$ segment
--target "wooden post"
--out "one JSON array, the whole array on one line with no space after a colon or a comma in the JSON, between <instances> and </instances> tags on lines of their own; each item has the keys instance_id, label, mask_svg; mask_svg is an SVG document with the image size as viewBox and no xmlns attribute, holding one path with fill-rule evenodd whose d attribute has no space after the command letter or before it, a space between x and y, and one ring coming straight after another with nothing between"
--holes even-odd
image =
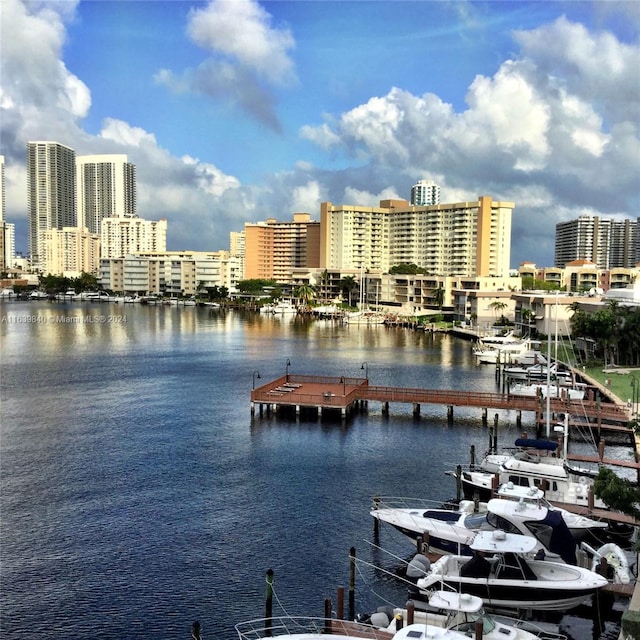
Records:
<instances>
[{"instance_id":1,"label":"wooden post","mask_svg":"<svg viewBox=\"0 0 640 640\"><path fill-rule=\"evenodd\" d=\"M462 466L457 464L456 471L456 499L458 503L461 499L462 495Z\"/></svg>"},{"instance_id":2,"label":"wooden post","mask_svg":"<svg viewBox=\"0 0 640 640\"><path fill-rule=\"evenodd\" d=\"M408 626L414 623L415 609L415 603L411 600L409 600L406 605L407 613L407 618L406 622Z\"/></svg>"},{"instance_id":3,"label":"wooden post","mask_svg":"<svg viewBox=\"0 0 640 640\"><path fill-rule=\"evenodd\" d=\"M453 423L454 415L454 409L453 405L449 405L447 408L447 419L449 424Z\"/></svg>"},{"instance_id":4,"label":"wooden post","mask_svg":"<svg viewBox=\"0 0 640 640\"><path fill-rule=\"evenodd\" d=\"M602 461L604 457L605 444L605 440L603 437L598 444L598 453L600 462L603 462Z\"/></svg>"},{"instance_id":5,"label":"wooden post","mask_svg":"<svg viewBox=\"0 0 640 640\"><path fill-rule=\"evenodd\" d=\"M340 586L337 590L337 617L340 621L344 619L344 587Z\"/></svg>"},{"instance_id":6,"label":"wooden post","mask_svg":"<svg viewBox=\"0 0 640 640\"><path fill-rule=\"evenodd\" d=\"M332 602L330 598L326 598L324 605L324 634L331 634L332 605Z\"/></svg>"},{"instance_id":7,"label":"wooden post","mask_svg":"<svg viewBox=\"0 0 640 640\"><path fill-rule=\"evenodd\" d=\"M200 629L200 624L198 621L194 621L192 625L191 632L191 636L192 640L201 640Z\"/></svg>"},{"instance_id":8,"label":"wooden post","mask_svg":"<svg viewBox=\"0 0 640 640\"><path fill-rule=\"evenodd\" d=\"M471 445L470 448L470 468L472 471L475 470L475 445Z\"/></svg>"},{"instance_id":9,"label":"wooden post","mask_svg":"<svg viewBox=\"0 0 640 640\"><path fill-rule=\"evenodd\" d=\"M356 551L355 547L351 547L350 552L350 565L349 588L349 620L355 620L355 569Z\"/></svg>"},{"instance_id":10,"label":"wooden post","mask_svg":"<svg viewBox=\"0 0 640 640\"><path fill-rule=\"evenodd\" d=\"M266 575L266 590L265 609L266 627L265 631L267 636L271 636L272 618L272 609L273 587L274 573L272 569L268 569Z\"/></svg>"},{"instance_id":11,"label":"wooden post","mask_svg":"<svg viewBox=\"0 0 640 640\"><path fill-rule=\"evenodd\" d=\"M482 640L483 636L483 624L482 620L477 620L475 624L475 640Z\"/></svg>"},{"instance_id":12,"label":"wooden post","mask_svg":"<svg viewBox=\"0 0 640 640\"><path fill-rule=\"evenodd\" d=\"M497 452L497 443L498 425L499 415L496 413L494 416L494 426L493 435L492 450L494 453Z\"/></svg>"},{"instance_id":13,"label":"wooden post","mask_svg":"<svg viewBox=\"0 0 640 640\"><path fill-rule=\"evenodd\" d=\"M486 407L482 408L482 423L483 427L487 427L488 421L488 411Z\"/></svg>"}]
</instances>

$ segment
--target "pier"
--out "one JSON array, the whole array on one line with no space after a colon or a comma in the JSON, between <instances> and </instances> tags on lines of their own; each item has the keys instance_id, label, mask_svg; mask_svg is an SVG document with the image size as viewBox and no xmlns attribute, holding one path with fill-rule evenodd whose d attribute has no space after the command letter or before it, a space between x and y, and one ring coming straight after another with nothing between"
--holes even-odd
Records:
<instances>
[{"instance_id":1,"label":"pier","mask_svg":"<svg viewBox=\"0 0 640 640\"><path fill-rule=\"evenodd\" d=\"M295 409L296 415L305 410L315 410L321 415L326 411L339 412L344 418L356 408L371 402L380 402L382 413L388 413L391 403L411 404L415 415L419 415L421 405L438 405L447 407L447 417L452 420L455 407L476 407L482 410L483 421L488 409L535 412L539 421L546 410L546 401L536 397L516 396L499 393L411 388L370 385L368 378L359 378L287 374L253 389L251 393L251 409L252 415L258 405L261 416L264 410L273 411L286 407ZM566 413L575 418L574 425L587 423L590 428L620 430L628 431L626 425L630 418L627 409L623 406L598 400L570 400L552 397L549 401L551 413Z\"/></svg>"}]
</instances>

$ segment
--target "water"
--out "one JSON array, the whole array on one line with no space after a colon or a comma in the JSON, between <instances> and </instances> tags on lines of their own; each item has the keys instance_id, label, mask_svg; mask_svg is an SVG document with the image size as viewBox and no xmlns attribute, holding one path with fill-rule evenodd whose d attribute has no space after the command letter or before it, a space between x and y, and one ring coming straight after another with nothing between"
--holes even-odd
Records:
<instances>
[{"instance_id":1,"label":"water","mask_svg":"<svg viewBox=\"0 0 640 640\"><path fill-rule=\"evenodd\" d=\"M373 524L369 512L374 494L428 497L439 503L455 495L454 481L444 472L467 462L471 443L481 452L488 440L477 409L457 410L454 425L447 425L445 407L423 407L421 419L414 420L409 406L394 405L388 419L370 402L370 412L343 423L250 417L249 394L257 371L264 382L284 374L288 358L291 373L362 377L364 362L372 384L495 391L493 369L475 365L469 343L446 336L378 326L370 328L204 309L87 303L10 302L0 305L1 463L0 634L4 640L25 637L78 639L189 639L192 621L200 620L204 638L232 639L234 623L264 615L265 572L275 570L275 614L323 615L325 597L335 598L337 586L349 586L349 548L355 547L359 559L355 607L362 612L381 605L378 594L398 605L406 601L406 589L365 562L395 570L399 562L371 545ZM412 544L405 538L383 530L381 544L402 559L411 557ZM578 615L564 620L575 640L593 636L591 622ZM516 418L507 412L500 415L500 425L506 429Z\"/></svg>"}]
</instances>

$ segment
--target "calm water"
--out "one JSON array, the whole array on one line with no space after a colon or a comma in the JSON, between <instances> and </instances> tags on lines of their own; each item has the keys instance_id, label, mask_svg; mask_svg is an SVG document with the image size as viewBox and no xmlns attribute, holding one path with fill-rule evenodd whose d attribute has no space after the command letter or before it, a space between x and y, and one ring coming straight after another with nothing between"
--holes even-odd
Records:
<instances>
[{"instance_id":1,"label":"calm water","mask_svg":"<svg viewBox=\"0 0 640 640\"><path fill-rule=\"evenodd\" d=\"M444 472L467 462L470 444L482 452L488 439L477 410L457 411L454 426L447 425L445 407L422 407L422 418L414 421L410 407L392 406L389 419L371 402L369 416L356 416L347 423L250 418L249 398L255 370L264 382L283 374L288 357L291 373L361 376L364 361L372 384L495 391L493 369L475 365L468 342L401 329L369 328L203 309L106 304L13 302L0 305L1 462L0 635L4 640L22 638L189 639L192 621L200 620L204 638L232 639L234 623L264 615L265 570L275 570L275 614L323 615L325 597L335 598L337 586L348 586L350 546L360 558L355 600L358 612L382 605L378 593L398 605L406 601L406 589L363 563L396 567L400 563L371 546L373 524L368 512L374 495L416 496L441 501L455 496L455 485ZM406 539L383 529L381 544L402 558L410 558L413 545ZM591 623L575 615L562 622L576 640L593 636ZM515 416L501 414L501 426L507 428Z\"/></svg>"}]
</instances>

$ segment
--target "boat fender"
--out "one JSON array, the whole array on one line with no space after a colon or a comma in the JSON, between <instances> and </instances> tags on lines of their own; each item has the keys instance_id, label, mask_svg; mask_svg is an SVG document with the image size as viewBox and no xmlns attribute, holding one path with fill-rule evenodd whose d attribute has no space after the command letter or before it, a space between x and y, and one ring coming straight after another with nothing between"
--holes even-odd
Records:
<instances>
[{"instance_id":1,"label":"boat fender","mask_svg":"<svg viewBox=\"0 0 640 640\"><path fill-rule=\"evenodd\" d=\"M578 480L580 484L585 485L587 483L587 479L583 476L580 476Z\"/></svg>"},{"instance_id":2,"label":"boat fender","mask_svg":"<svg viewBox=\"0 0 640 640\"><path fill-rule=\"evenodd\" d=\"M371 625L379 629L385 629L390 625L391 621L388 616L384 611L379 611L372 614L370 620Z\"/></svg>"},{"instance_id":3,"label":"boat fender","mask_svg":"<svg viewBox=\"0 0 640 640\"><path fill-rule=\"evenodd\" d=\"M582 486L579 485L575 487L575 493L578 495L582 493Z\"/></svg>"}]
</instances>

